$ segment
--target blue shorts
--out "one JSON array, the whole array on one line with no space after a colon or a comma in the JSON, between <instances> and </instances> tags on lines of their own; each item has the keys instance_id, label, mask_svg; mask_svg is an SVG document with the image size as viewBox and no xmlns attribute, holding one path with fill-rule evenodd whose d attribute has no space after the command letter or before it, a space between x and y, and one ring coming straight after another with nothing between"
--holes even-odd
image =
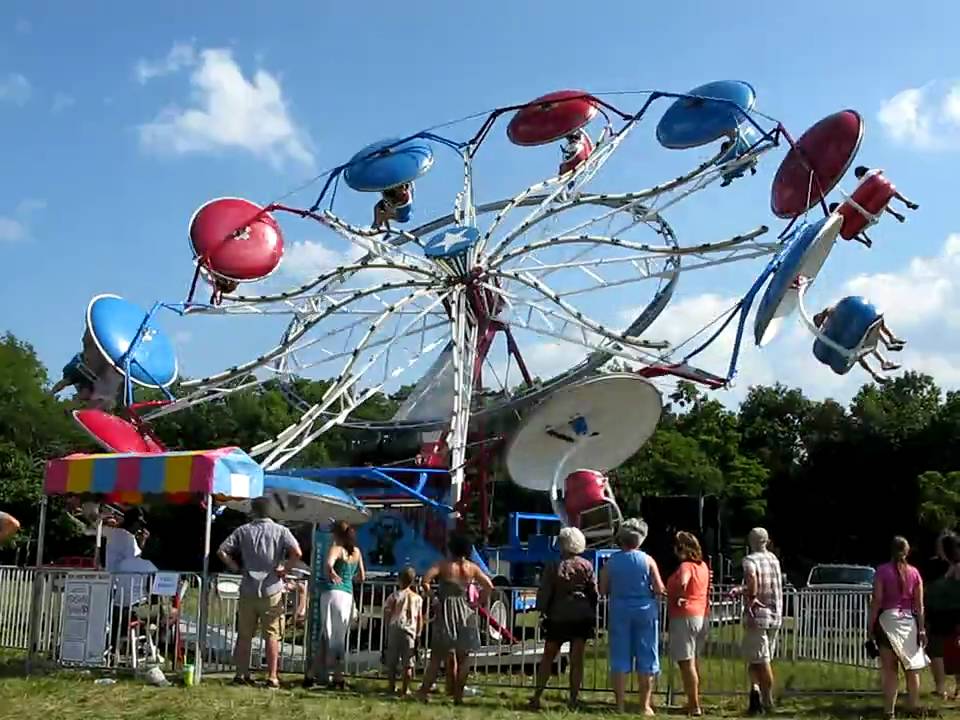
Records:
<instances>
[{"instance_id":1,"label":"blue shorts","mask_svg":"<svg viewBox=\"0 0 960 720\"><path fill-rule=\"evenodd\" d=\"M413 206L412 202L405 205L395 208L395 218L398 223L405 223L409 221L412 215Z\"/></svg>"},{"instance_id":2,"label":"blue shorts","mask_svg":"<svg viewBox=\"0 0 960 720\"><path fill-rule=\"evenodd\" d=\"M615 610L611 609L608 630L610 671L616 673L626 673L635 672L649 675L656 674L660 671L658 642L659 638L658 607L656 603L652 603L648 608Z\"/></svg>"}]
</instances>

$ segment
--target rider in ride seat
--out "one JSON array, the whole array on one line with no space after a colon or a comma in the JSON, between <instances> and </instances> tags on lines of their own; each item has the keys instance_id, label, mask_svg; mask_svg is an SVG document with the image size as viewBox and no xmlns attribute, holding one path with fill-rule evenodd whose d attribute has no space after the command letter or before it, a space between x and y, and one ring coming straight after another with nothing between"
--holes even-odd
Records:
<instances>
[{"instance_id":1,"label":"rider in ride seat","mask_svg":"<svg viewBox=\"0 0 960 720\"><path fill-rule=\"evenodd\" d=\"M590 146L590 140L585 131L581 129L566 136L564 145L561 146L561 173L563 172L563 168L569 164L574 162L581 153ZM587 158L582 157L581 162Z\"/></svg>"},{"instance_id":2,"label":"rider in ride seat","mask_svg":"<svg viewBox=\"0 0 960 720\"><path fill-rule=\"evenodd\" d=\"M411 204L413 199L413 183L404 183L382 191L382 198L375 204L373 227L378 228L384 227L389 230L389 221L397 218L398 210Z\"/></svg>"},{"instance_id":3,"label":"rider in ride seat","mask_svg":"<svg viewBox=\"0 0 960 720\"><path fill-rule=\"evenodd\" d=\"M919 205L909 200L899 192L895 191L893 197L903 203L909 210L917 210ZM871 169L865 166L857 166L854 171L855 176L858 180L862 180ZM895 217L899 222L903 223L906 219L904 215L897 212L887 205L884 210Z\"/></svg>"},{"instance_id":4,"label":"rider in ride seat","mask_svg":"<svg viewBox=\"0 0 960 720\"><path fill-rule=\"evenodd\" d=\"M93 393L94 383L83 365L83 353L76 353L62 369L62 377L51 389L52 394L56 395L68 387L74 387L76 391L76 399L88 402Z\"/></svg>"},{"instance_id":5,"label":"rider in ride seat","mask_svg":"<svg viewBox=\"0 0 960 720\"><path fill-rule=\"evenodd\" d=\"M873 242L866 233L865 231L861 231L862 232L857 235L852 238L868 247L872 247ZM833 213L840 207L839 203L834 202L828 206L828 212Z\"/></svg>"},{"instance_id":6,"label":"rider in ride seat","mask_svg":"<svg viewBox=\"0 0 960 720\"><path fill-rule=\"evenodd\" d=\"M880 319L879 336L880 340L889 351L898 352L904 348L906 341L897 338L888 327L883 319ZM874 356L881 364L881 370L885 372L891 372L900 368L901 366L886 359L876 347L868 354ZM887 383L889 379L877 373L866 360L866 356L858 358L858 364L869 373L872 378L879 384ZM822 328L835 307L831 306L814 315L813 321L817 328Z\"/></svg>"}]
</instances>

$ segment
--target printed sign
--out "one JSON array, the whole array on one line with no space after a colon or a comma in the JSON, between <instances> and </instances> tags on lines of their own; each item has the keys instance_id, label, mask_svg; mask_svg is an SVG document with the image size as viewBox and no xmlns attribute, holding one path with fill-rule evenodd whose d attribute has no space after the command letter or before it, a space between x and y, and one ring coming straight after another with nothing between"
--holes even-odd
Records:
<instances>
[{"instance_id":1,"label":"printed sign","mask_svg":"<svg viewBox=\"0 0 960 720\"><path fill-rule=\"evenodd\" d=\"M166 597L172 597L176 596L179 588L179 573L159 572L154 576L151 594Z\"/></svg>"},{"instance_id":2,"label":"printed sign","mask_svg":"<svg viewBox=\"0 0 960 720\"><path fill-rule=\"evenodd\" d=\"M102 665L105 659L111 602L111 580L108 573L85 573L67 577L64 587L60 649L60 660L64 663L84 665Z\"/></svg>"}]
</instances>

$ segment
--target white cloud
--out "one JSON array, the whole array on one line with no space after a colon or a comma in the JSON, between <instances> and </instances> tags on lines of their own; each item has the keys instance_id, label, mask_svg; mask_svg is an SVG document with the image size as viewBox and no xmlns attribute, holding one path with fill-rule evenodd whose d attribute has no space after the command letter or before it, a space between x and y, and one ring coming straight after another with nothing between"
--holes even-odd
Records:
<instances>
[{"instance_id":1,"label":"white cloud","mask_svg":"<svg viewBox=\"0 0 960 720\"><path fill-rule=\"evenodd\" d=\"M15 242L20 241L26 238L27 234L26 226L22 222L6 216L0 216L0 242Z\"/></svg>"},{"instance_id":2,"label":"white cloud","mask_svg":"<svg viewBox=\"0 0 960 720\"><path fill-rule=\"evenodd\" d=\"M28 216L47 207L47 203L44 199L28 198L19 202L17 206L16 211L19 215Z\"/></svg>"},{"instance_id":3,"label":"white cloud","mask_svg":"<svg viewBox=\"0 0 960 720\"><path fill-rule=\"evenodd\" d=\"M286 247L281 268L283 273L298 281L306 281L354 260L363 255L363 251L358 247L351 251L346 252L334 250L320 242L307 240L290 244Z\"/></svg>"},{"instance_id":4,"label":"white cloud","mask_svg":"<svg viewBox=\"0 0 960 720\"><path fill-rule=\"evenodd\" d=\"M7 102L19 106L25 105L28 101L31 95L32 89L30 84L26 77L18 73L10 73L5 76L0 78L0 102Z\"/></svg>"},{"instance_id":5,"label":"white cloud","mask_svg":"<svg viewBox=\"0 0 960 720\"><path fill-rule=\"evenodd\" d=\"M175 43L171 49L164 58L157 60L139 59L134 69L138 81L143 84L154 78L160 77L178 72L180 70L194 65L197 60L197 54L193 43Z\"/></svg>"},{"instance_id":6,"label":"white cloud","mask_svg":"<svg viewBox=\"0 0 960 720\"><path fill-rule=\"evenodd\" d=\"M76 101L74 97L64 92L57 92L54 96L52 103L52 111L55 113L60 112L75 104Z\"/></svg>"},{"instance_id":7,"label":"white cloud","mask_svg":"<svg viewBox=\"0 0 960 720\"><path fill-rule=\"evenodd\" d=\"M141 146L153 151L181 154L212 152L227 149L243 149L278 166L289 160L310 167L313 163L310 137L291 119L280 84L276 78L265 70L257 70L249 81L227 49L207 49L200 52L190 78L192 90L192 108L172 106L162 110L153 121L139 127Z\"/></svg>"},{"instance_id":8,"label":"white cloud","mask_svg":"<svg viewBox=\"0 0 960 720\"><path fill-rule=\"evenodd\" d=\"M922 326L938 318L957 315L956 307L960 299L954 279L960 271L960 234L951 234L947 239L939 256L932 258L914 258L902 271L883 273L858 275L848 281L845 286L846 294L862 295L878 306L892 326L906 328Z\"/></svg>"},{"instance_id":9,"label":"white cloud","mask_svg":"<svg viewBox=\"0 0 960 720\"><path fill-rule=\"evenodd\" d=\"M29 239L30 235L29 222L32 214L46 207L46 202L38 199L25 199L18 204L11 215L0 215L0 242L17 242Z\"/></svg>"},{"instance_id":10,"label":"white cloud","mask_svg":"<svg viewBox=\"0 0 960 720\"><path fill-rule=\"evenodd\" d=\"M921 150L937 150L960 149L960 82L942 83L935 82L919 87L909 88L898 93L881 104L878 119L890 138L898 143Z\"/></svg>"}]
</instances>

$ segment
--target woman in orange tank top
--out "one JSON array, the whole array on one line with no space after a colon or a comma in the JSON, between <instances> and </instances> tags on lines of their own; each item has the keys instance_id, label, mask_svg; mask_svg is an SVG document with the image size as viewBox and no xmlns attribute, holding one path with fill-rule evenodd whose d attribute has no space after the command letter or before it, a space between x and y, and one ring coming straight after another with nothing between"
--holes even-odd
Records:
<instances>
[{"instance_id":1,"label":"woman in orange tank top","mask_svg":"<svg viewBox=\"0 0 960 720\"><path fill-rule=\"evenodd\" d=\"M708 626L706 621L709 589L709 570L703 559L700 544L693 534L686 532L678 532L675 537L674 550L681 564L667 581L669 632L669 650L671 659L678 663L687 699L687 711L694 716L702 716L699 695L699 670L697 660L706 637Z\"/></svg>"}]
</instances>

